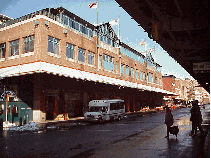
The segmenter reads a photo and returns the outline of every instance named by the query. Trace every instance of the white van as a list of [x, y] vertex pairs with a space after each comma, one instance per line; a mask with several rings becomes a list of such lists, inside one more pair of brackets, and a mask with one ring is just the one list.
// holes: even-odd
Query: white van
[[89, 111], [84, 114], [84, 120], [87, 121], [92, 121], [101, 122], [111, 120], [117, 120], [115, 119], [121, 120], [125, 115], [125, 107], [124, 100], [118, 99], [113, 99], [111, 100], [94, 100], [90, 101], [88, 107], [89, 105]]

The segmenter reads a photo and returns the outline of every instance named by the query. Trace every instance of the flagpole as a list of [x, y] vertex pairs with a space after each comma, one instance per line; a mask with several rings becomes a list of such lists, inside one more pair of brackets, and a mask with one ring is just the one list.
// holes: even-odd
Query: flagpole
[[[97, 31], [97, 56], [98, 60], [97, 63], [98, 63], [97, 67], [97, 71], [99, 71], [99, 66], [100, 68], [99, 61], [99, 56], [100, 58], [99, 53], [99, 43], [98, 30]], [[99, 0], [97, 2], [97, 10], [96, 8], [97, 12], [97, 26], [98, 24], [98, 20], [99, 12], [98, 14], [99, 10]]]
[[120, 16], [118, 16], [118, 37], [120, 41]]
[[97, 10], [96, 8], [97, 14], [97, 23], [98, 25], [98, 21], [99, 11], [99, 0], [97, 2]]

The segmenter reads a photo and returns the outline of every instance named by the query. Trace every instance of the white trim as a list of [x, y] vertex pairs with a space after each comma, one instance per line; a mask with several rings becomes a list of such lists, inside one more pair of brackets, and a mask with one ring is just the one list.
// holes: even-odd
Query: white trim
[[61, 55], [56, 54], [51, 52], [48, 52], [48, 55], [51, 56], [58, 58], [61, 58]]
[[0, 61], [1, 62], [5, 61], [5, 58], [1, 58]]
[[8, 60], [13, 59], [19, 58], [20, 57], [19, 53], [18, 55], [15, 55], [8, 57]]
[[34, 62], [36, 63], [31, 63], [15, 66], [8, 67], [0, 69], [1, 78], [7, 77], [18, 76], [27, 74], [40, 73], [45, 73], [74, 78], [91, 81], [103, 83], [108, 84], [116, 85], [124, 87], [136, 88], [138, 89], [156, 92], [174, 95], [177, 93], [173, 93], [162, 89], [149, 86], [119, 79], [114, 78], [101, 75], [93, 73], [83, 71], [71, 68], [53, 64], [48, 63], [44, 62]]
[[24, 57], [34, 55], [34, 52], [29, 52], [21, 54], [21, 57]]

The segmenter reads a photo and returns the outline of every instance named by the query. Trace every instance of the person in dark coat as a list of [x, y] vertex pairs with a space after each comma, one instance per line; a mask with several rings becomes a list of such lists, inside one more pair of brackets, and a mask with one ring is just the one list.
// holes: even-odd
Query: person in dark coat
[[173, 116], [170, 109], [167, 107], [166, 108], [165, 121], [165, 123], [167, 127], [167, 136], [164, 138], [169, 138], [170, 126], [174, 125], [173, 124], [173, 120], [174, 122], [173, 117]]
[[190, 136], [198, 135], [197, 134], [197, 127], [198, 127], [201, 133], [202, 136], [204, 133], [204, 132], [201, 125], [202, 121], [202, 117], [199, 106], [198, 105], [198, 101], [196, 100], [192, 102], [192, 108], [190, 112], [191, 114], [190, 121], [192, 121], [192, 130]]

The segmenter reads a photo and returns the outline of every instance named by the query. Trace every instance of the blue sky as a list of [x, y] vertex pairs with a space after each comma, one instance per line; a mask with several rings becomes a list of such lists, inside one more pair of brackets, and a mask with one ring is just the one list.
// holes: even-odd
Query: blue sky
[[[187, 78], [193, 79], [174, 59], [170, 57], [166, 51], [162, 49], [159, 44], [148, 38], [147, 34], [142, 27], [139, 26], [123, 8], [119, 7], [118, 3], [114, 0], [99, 0], [99, 14], [98, 19], [99, 23], [104, 22], [108, 22], [119, 17], [120, 15], [120, 39], [125, 43], [136, 50], [141, 52], [145, 50], [145, 47], [140, 45], [140, 42], [146, 39], [147, 46], [147, 50], [155, 46], [155, 50], [152, 54], [158, 64], [162, 65], [162, 74], [174, 75], [177, 77], [182, 79]], [[35, 0], [6, 0], [8, 1], [1, 0], [0, 13], [8, 16], [12, 18], [17, 18], [22, 16], [33, 12], [42, 9], [50, 7], [55, 8], [61, 6], [63, 7], [87, 21], [91, 23], [96, 23], [97, 19], [96, 13], [96, 9], [90, 9], [87, 5], [97, 0]], [[118, 25], [112, 27], [118, 35]]]

